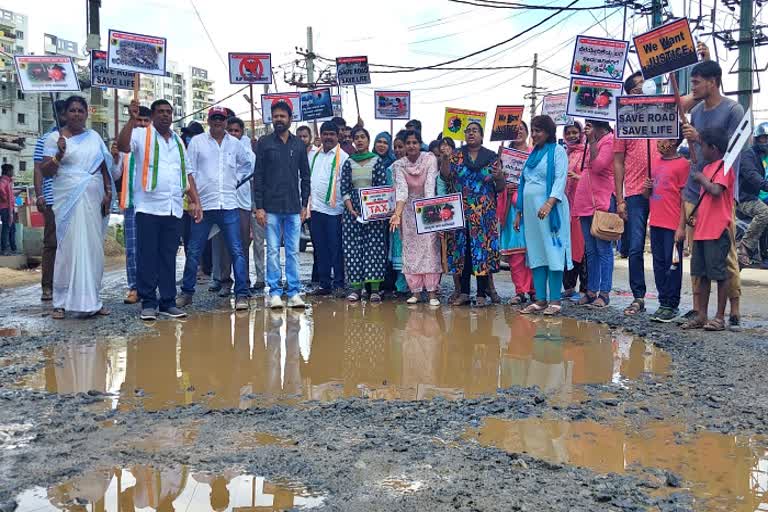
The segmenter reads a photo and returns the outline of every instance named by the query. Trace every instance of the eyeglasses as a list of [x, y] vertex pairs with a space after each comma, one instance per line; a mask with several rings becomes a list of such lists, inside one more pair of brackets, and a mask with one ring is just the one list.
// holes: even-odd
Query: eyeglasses
[[475, 133], [480, 133], [480, 130], [476, 128], [468, 128], [464, 130], [465, 135], [466, 134]]
[[224, 121], [225, 119], [225, 117], [221, 115], [214, 115], [209, 118], [210, 120], [219, 121]]

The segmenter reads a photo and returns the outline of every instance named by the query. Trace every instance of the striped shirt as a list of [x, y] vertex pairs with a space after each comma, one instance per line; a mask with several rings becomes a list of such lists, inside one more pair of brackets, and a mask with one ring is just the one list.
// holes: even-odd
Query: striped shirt
[[[52, 128], [37, 140], [35, 147], [33, 159], [36, 164], [42, 162], [44, 154], [43, 153], [45, 142], [50, 134], [57, 130], [55, 124]], [[53, 177], [43, 177], [42, 186], [43, 194], [47, 206], [52, 206], [54, 202], [53, 193]]]

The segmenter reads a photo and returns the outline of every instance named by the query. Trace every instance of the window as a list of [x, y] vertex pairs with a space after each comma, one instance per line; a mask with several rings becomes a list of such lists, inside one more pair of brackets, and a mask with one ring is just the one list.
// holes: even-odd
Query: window
[[22, 171], [26, 171], [27, 169], [27, 165], [26, 167], [27, 162], [22, 160], [20, 160], [19, 163], [19, 170]]
[[23, 91], [20, 89], [18, 89], [17, 92], [17, 99], [20, 100], [24, 100], [25, 98]]
[[26, 124], [25, 114], [23, 113], [18, 113], [17, 116], [17, 122], [20, 124]]
[[21, 39], [25, 38], [24, 37], [24, 32], [19, 30], [16, 30], [15, 33], [16, 38]]

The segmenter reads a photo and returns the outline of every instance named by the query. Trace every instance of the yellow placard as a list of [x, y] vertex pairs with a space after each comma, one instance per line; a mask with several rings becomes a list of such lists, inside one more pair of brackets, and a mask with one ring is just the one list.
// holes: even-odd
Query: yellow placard
[[691, 33], [688, 20], [684, 18], [666, 24], [633, 38], [643, 75], [646, 80], [676, 71], [694, 64], [698, 61], [696, 46]]
[[465, 141], [464, 130], [469, 123], [476, 122], [480, 124], [485, 129], [487, 113], [478, 111], [459, 109], [446, 107], [443, 129], [443, 137], [449, 137], [457, 141]]

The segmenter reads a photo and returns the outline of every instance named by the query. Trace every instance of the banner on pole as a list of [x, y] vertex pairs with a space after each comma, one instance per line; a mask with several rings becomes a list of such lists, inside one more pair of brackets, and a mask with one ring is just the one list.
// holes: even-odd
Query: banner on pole
[[571, 69], [571, 75], [580, 76], [604, 80], [622, 81], [629, 45], [628, 41], [609, 39], [580, 35], [576, 39]]
[[302, 92], [301, 95], [301, 116], [304, 121], [320, 120], [320, 119], [333, 117], [333, 107], [330, 88], [324, 88]]
[[332, 95], [331, 100], [332, 101], [333, 115], [335, 117], [343, 117], [343, 110], [342, 99], [341, 95]]
[[503, 170], [505, 174], [505, 179], [508, 184], [519, 184], [525, 162], [528, 159], [529, 153], [509, 148], [503, 148], [500, 157]]
[[128, 90], [133, 90], [135, 83], [135, 73], [117, 70], [108, 68], [107, 63], [107, 52], [99, 50], [91, 50], [91, 82], [92, 86]]
[[746, 113], [737, 126], [736, 130], [731, 137], [728, 144], [727, 150], [723, 157], [724, 165], [724, 174], [728, 174], [732, 169], [738, 158], [743, 148], [748, 142], [751, 136], [752, 114], [751, 109], [747, 109]]
[[632, 95], [628, 96], [619, 96], [618, 101], [616, 131], [616, 137], [620, 139], [678, 139], [680, 126], [677, 106], [674, 95], [663, 95], [651, 96]]
[[663, 25], [633, 38], [639, 61], [644, 79], [647, 80], [685, 68], [698, 62], [698, 56], [696, 52], [696, 46], [691, 33], [687, 17]]
[[451, 194], [422, 199], [416, 199], [412, 201], [416, 220], [417, 235], [446, 231], [465, 229], [462, 193]]
[[614, 122], [616, 118], [617, 99], [621, 94], [623, 86], [621, 82], [604, 81], [576, 78], [571, 78], [566, 114], [575, 117]]
[[369, 187], [359, 189], [361, 204], [361, 216], [364, 222], [382, 220], [390, 218], [394, 213], [396, 204], [395, 199], [395, 186], [389, 186]]
[[107, 64], [110, 69], [120, 70], [129, 72], [165, 76], [166, 68], [167, 41], [165, 38], [132, 33], [109, 30], [108, 58]]
[[490, 141], [516, 140], [518, 129], [522, 120], [524, 106], [497, 106], [496, 110], [491, 134]]
[[447, 107], [445, 113], [443, 132], [443, 137], [449, 137], [456, 141], [465, 141], [464, 130], [469, 123], [476, 122], [480, 124], [484, 130], [487, 114], [486, 112], [459, 109]]
[[273, 93], [261, 95], [262, 115], [263, 124], [268, 124], [272, 123], [271, 106], [279, 101], [283, 101], [291, 107], [293, 113], [292, 118], [292, 122], [298, 122], [302, 120], [301, 111], [300, 93], [296, 92], [287, 92], [283, 93]]
[[230, 83], [238, 85], [249, 84], [271, 84], [273, 80], [272, 76], [271, 57], [271, 53], [228, 53], [229, 67]]
[[354, 57], [340, 57], [336, 59], [336, 70], [338, 85], [343, 86], [369, 84], [371, 83], [368, 60], [368, 56], [358, 56]]
[[24, 92], [76, 92], [81, 90], [72, 58], [67, 56], [14, 56], [14, 61], [20, 86]]
[[374, 91], [375, 112], [375, 119], [402, 120], [410, 120], [410, 115], [411, 99], [409, 91]]
[[573, 123], [573, 117], [566, 115], [568, 98], [568, 93], [562, 93], [558, 94], [552, 94], [544, 96], [542, 110], [542, 114], [550, 116], [552, 118], [556, 125], [569, 125]]

